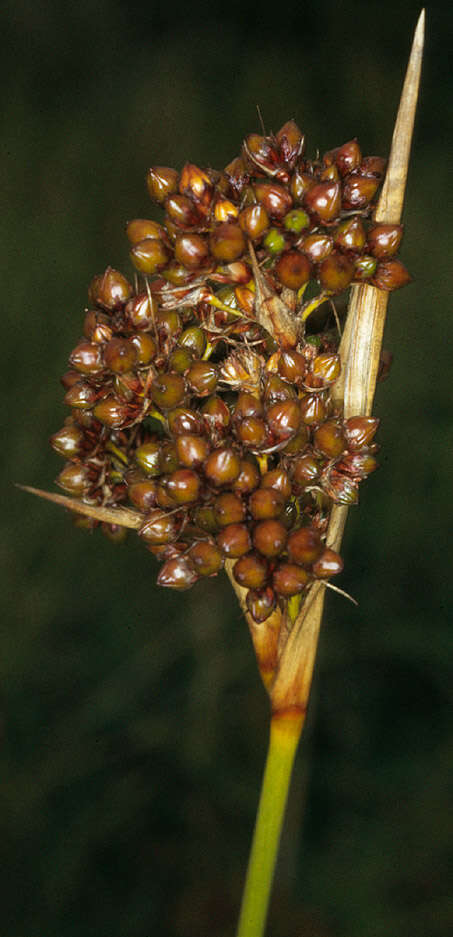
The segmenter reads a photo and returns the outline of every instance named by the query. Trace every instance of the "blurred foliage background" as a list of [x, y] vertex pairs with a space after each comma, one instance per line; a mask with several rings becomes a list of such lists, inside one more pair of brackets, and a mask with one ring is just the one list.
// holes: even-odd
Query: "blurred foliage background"
[[[5, 0], [0, 16], [3, 73], [1, 98], [3, 307], [3, 491], [1, 671], [2, 734], [0, 802], [1, 932], [7, 937], [225, 937], [233, 935], [267, 741], [267, 707], [245, 627], [227, 581], [212, 580], [181, 597], [156, 588], [154, 561], [132, 535], [123, 548], [73, 529], [65, 512], [13, 489], [13, 481], [51, 488], [60, 463], [46, 441], [65, 418], [59, 377], [80, 331], [87, 284], [109, 263], [129, 272], [124, 222], [150, 213], [143, 175], [152, 162], [180, 167], [186, 159], [221, 168], [238, 152], [243, 134], [258, 129], [257, 102], [269, 130], [294, 116], [307, 134], [309, 154], [358, 136], [365, 153], [386, 154], [419, 5], [411, 0], [363, 4], [322, 0], [273, 8], [233, 0], [226, 6], [79, 0], [77, 4]], [[395, 355], [391, 376], [377, 391], [376, 412], [381, 418], [381, 470], [364, 486], [359, 510], [350, 511], [342, 586], [359, 600], [359, 609], [329, 595], [307, 730], [299, 753], [268, 930], [276, 937], [444, 937], [452, 933], [453, 737], [450, 715], [453, 662], [450, 528], [453, 439], [451, 428], [452, 109], [451, 38], [453, 7], [437, 3], [428, 10], [426, 58], [404, 219], [407, 225], [402, 255], [416, 282], [391, 299], [385, 344]]]

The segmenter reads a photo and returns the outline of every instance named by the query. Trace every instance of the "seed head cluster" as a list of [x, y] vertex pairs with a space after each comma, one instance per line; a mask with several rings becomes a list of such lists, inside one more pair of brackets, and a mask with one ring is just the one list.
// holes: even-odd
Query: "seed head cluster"
[[[62, 381], [70, 414], [50, 442], [66, 462], [56, 481], [66, 493], [90, 506], [130, 507], [143, 517], [138, 535], [160, 562], [158, 584], [182, 590], [220, 571], [226, 560], [234, 560], [234, 577], [247, 591], [247, 606], [258, 623], [318, 579], [326, 580], [342, 570], [342, 558], [324, 544], [332, 503], [356, 504], [359, 482], [377, 468], [374, 438], [379, 420], [359, 415], [345, 420], [330, 392], [341, 371], [337, 332], [329, 321], [332, 300], [352, 283], [365, 281], [388, 291], [404, 285], [411, 278], [396, 255], [402, 238], [402, 226], [375, 224], [370, 220], [385, 165], [380, 157], [363, 157], [356, 139], [312, 161], [304, 156], [304, 136], [291, 120], [274, 136], [248, 135], [238, 156], [221, 173], [187, 163], [181, 171], [154, 165], [147, 173], [148, 194], [166, 212], [162, 222], [137, 218], [126, 225], [135, 282], [111, 267], [92, 280], [81, 339], [73, 349]], [[121, 540], [127, 531], [118, 524], [101, 525], [112, 539]], [[81, 526], [95, 527], [100, 522], [77, 515]]]

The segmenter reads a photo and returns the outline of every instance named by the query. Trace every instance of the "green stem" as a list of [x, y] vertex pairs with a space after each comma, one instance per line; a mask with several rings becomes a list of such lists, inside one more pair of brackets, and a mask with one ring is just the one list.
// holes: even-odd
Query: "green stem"
[[279, 843], [294, 759], [303, 725], [304, 715], [298, 710], [290, 710], [286, 712], [274, 714], [271, 720], [269, 746], [248, 867], [237, 933], [237, 937], [263, 937], [273, 877], [278, 851]]

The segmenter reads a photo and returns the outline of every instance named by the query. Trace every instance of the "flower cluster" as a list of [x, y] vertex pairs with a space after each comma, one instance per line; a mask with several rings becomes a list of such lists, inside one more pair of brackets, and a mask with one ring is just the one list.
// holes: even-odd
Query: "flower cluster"
[[[66, 493], [89, 505], [115, 508], [128, 504], [142, 519], [138, 535], [161, 563], [158, 583], [178, 589], [188, 589], [198, 578], [215, 575], [231, 559], [235, 580], [248, 590], [246, 602], [255, 621], [264, 621], [275, 607], [304, 592], [315, 579], [326, 579], [343, 569], [340, 556], [326, 547], [325, 540], [331, 505], [356, 503], [359, 482], [376, 468], [375, 419], [360, 415], [345, 420], [330, 395], [341, 370], [336, 331], [309, 327], [312, 312], [345, 289], [351, 282], [367, 282], [390, 291], [411, 279], [396, 255], [402, 236], [402, 226], [373, 224], [370, 219], [385, 166], [380, 157], [363, 157], [355, 139], [311, 162], [304, 155], [304, 137], [292, 120], [274, 136], [248, 135], [241, 153], [222, 173], [188, 164], [181, 170], [153, 166], [146, 177], [150, 196], [166, 210], [163, 223], [138, 218], [127, 225], [136, 283], [111, 268], [92, 280], [81, 340], [72, 351], [63, 384], [71, 414], [50, 442], [66, 462], [56, 481]], [[121, 526], [102, 524], [113, 540], [123, 536]], [[84, 518], [79, 522], [93, 527], [99, 522]]]

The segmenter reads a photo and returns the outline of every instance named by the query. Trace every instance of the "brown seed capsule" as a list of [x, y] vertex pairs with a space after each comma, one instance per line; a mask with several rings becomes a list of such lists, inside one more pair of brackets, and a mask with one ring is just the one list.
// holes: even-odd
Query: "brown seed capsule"
[[178, 263], [173, 259], [164, 269], [160, 271], [160, 276], [165, 280], [174, 286], [183, 286], [190, 283], [194, 276], [194, 271], [189, 270], [184, 266]]
[[302, 425], [296, 433], [290, 439], [281, 451], [284, 455], [288, 455], [290, 456], [299, 454], [305, 449], [309, 438], [309, 433], [306, 426]]
[[165, 474], [173, 473], [179, 466], [177, 450], [175, 443], [172, 441], [160, 441], [159, 458], [159, 465], [162, 473]]
[[212, 199], [213, 187], [211, 180], [206, 172], [194, 164], [188, 162], [184, 166], [182, 170], [179, 182], [179, 190], [181, 194], [187, 196], [191, 199], [204, 210], [208, 208]]
[[336, 229], [334, 239], [336, 247], [345, 250], [361, 251], [366, 243], [366, 232], [363, 224], [360, 218], [355, 216], [341, 222]]
[[171, 310], [158, 312], [156, 319], [156, 324], [160, 337], [164, 342], [167, 337], [178, 338], [182, 330], [182, 324], [180, 316], [176, 310]]
[[152, 361], [156, 354], [157, 348], [154, 340], [149, 333], [141, 332], [130, 337], [130, 342], [134, 348], [136, 353], [136, 362], [138, 366], [146, 366]]
[[133, 291], [132, 286], [124, 276], [118, 271], [109, 266], [104, 273], [95, 277], [90, 285], [89, 292], [89, 298], [93, 303], [110, 312], [120, 309], [131, 298]]
[[278, 183], [264, 182], [257, 182], [254, 186], [254, 191], [257, 201], [263, 205], [269, 217], [278, 219], [282, 219], [292, 207], [292, 198], [286, 188]]
[[403, 226], [398, 224], [379, 224], [370, 229], [367, 236], [368, 248], [374, 256], [381, 260], [390, 258], [397, 253], [402, 239], [403, 231]]
[[230, 411], [226, 403], [218, 395], [212, 395], [203, 404], [201, 408], [201, 412], [205, 421], [210, 431], [215, 430], [216, 433], [220, 434], [225, 432], [231, 421], [231, 416]]
[[299, 594], [304, 590], [309, 581], [309, 574], [300, 566], [290, 563], [280, 563], [274, 571], [272, 582], [273, 587], [276, 593], [284, 597], [290, 597], [294, 595]]
[[381, 262], [378, 265], [372, 281], [374, 286], [382, 290], [391, 291], [398, 289], [408, 284], [412, 278], [402, 262], [396, 259]]
[[201, 218], [200, 214], [192, 200], [185, 195], [178, 194], [170, 196], [166, 201], [165, 206], [168, 217], [179, 228], [189, 228], [199, 224]]
[[257, 167], [272, 175], [276, 174], [280, 168], [279, 161], [279, 156], [273, 139], [272, 138], [253, 133], [247, 136], [244, 141], [243, 150], [245, 159], [250, 163], [253, 171]]
[[239, 208], [231, 201], [227, 199], [221, 199], [214, 205], [214, 219], [216, 223], [220, 223], [235, 220], [239, 214]]
[[348, 449], [352, 451], [356, 451], [371, 444], [379, 426], [380, 420], [377, 418], [362, 416], [355, 416], [347, 419], [344, 424], [344, 430]]
[[128, 239], [132, 245], [134, 245], [146, 238], [162, 239], [165, 235], [165, 230], [159, 223], [146, 219], [135, 219], [127, 223], [126, 232]]
[[280, 492], [283, 496], [286, 499], [290, 497], [292, 489], [290, 478], [288, 474], [283, 468], [279, 467], [267, 472], [262, 476], [261, 483], [261, 487], [266, 488], [272, 488]]
[[99, 374], [103, 369], [102, 350], [99, 344], [91, 342], [82, 342], [74, 348], [69, 358], [70, 364], [79, 372], [90, 376]]
[[324, 353], [316, 356], [313, 362], [312, 371], [313, 376], [321, 380], [323, 385], [329, 385], [335, 382], [339, 377], [341, 370], [341, 363], [340, 356], [336, 354]]
[[341, 207], [341, 188], [340, 183], [332, 181], [325, 181], [314, 185], [305, 195], [304, 203], [307, 209], [316, 220], [322, 223], [328, 223], [333, 221], [339, 215]]
[[293, 383], [299, 383], [304, 376], [306, 369], [306, 364], [304, 356], [295, 350], [288, 350], [281, 353], [278, 365], [278, 372], [284, 379]]
[[156, 495], [157, 487], [156, 482], [149, 480], [143, 481], [136, 481], [128, 486], [128, 497], [132, 504], [140, 510], [144, 512], [148, 512], [156, 506]]
[[331, 469], [329, 473], [322, 476], [321, 481], [322, 488], [335, 503], [347, 505], [352, 505], [358, 502], [358, 490], [359, 479], [355, 477], [351, 477]]
[[153, 401], [158, 407], [165, 409], [172, 409], [181, 404], [185, 396], [186, 388], [184, 379], [181, 375], [174, 372], [171, 372], [157, 376], [152, 383], [151, 394]]
[[327, 579], [331, 576], [339, 573], [343, 570], [344, 566], [341, 556], [331, 549], [325, 549], [321, 555], [313, 565], [312, 570], [315, 577], [319, 579]]
[[136, 269], [140, 272], [151, 275], [163, 269], [169, 261], [170, 257], [169, 252], [163, 241], [155, 238], [146, 238], [132, 246], [130, 253], [131, 260]]
[[243, 445], [252, 449], [261, 447], [265, 442], [267, 438], [268, 432], [265, 422], [261, 419], [252, 417], [248, 417], [238, 422], [236, 426], [236, 433], [238, 438]]
[[257, 623], [261, 623], [267, 619], [274, 609], [276, 604], [275, 595], [270, 586], [260, 590], [249, 590], [246, 597], [246, 602], [248, 610], [252, 617]]
[[179, 344], [185, 348], [189, 349], [197, 358], [201, 358], [206, 348], [206, 337], [204, 332], [199, 326], [190, 326], [183, 331], [179, 339]]
[[128, 408], [126, 404], [113, 395], [108, 395], [99, 401], [93, 409], [93, 416], [106, 426], [114, 429], [118, 429], [122, 427], [126, 421], [128, 416]]
[[264, 412], [264, 408], [261, 399], [245, 391], [239, 393], [235, 406], [233, 414], [234, 420], [238, 422], [249, 417], [258, 418], [262, 416]]
[[57, 477], [56, 482], [62, 489], [71, 495], [77, 497], [81, 497], [88, 489], [90, 484], [88, 474], [88, 468], [85, 464], [68, 462], [61, 471]]
[[298, 485], [305, 487], [306, 485], [313, 484], [319, 476], [320, 470], [320, 464], [313, 454], [310, 453], [306, 453], [302, 455], [295, 461], [293, 471], [293, 481]]
[[197, 580], [198, 576], [189, 560], [183, 556], [178, 556], [166, 561], [161, 568], [157, 578], [157, 584], [164, 587], [173, 588], [179, 591], [183, 591], [192, 587]]
[[197, 396], [202, 397], [210, 395], [215, 391], [218, 379], [218, 374], [216, 366], [209, 362], [198, 360], [193, 363], [189, 369], [186, 376], [190, 388]]
[[235, 564], [233, 570], [234, 577], [241, 586], [251, 589], [260, 589], [265, 585], [269, 572], [268, 564], [264, 558], [257, 554], [252, 552], [241, 557]]
[[292, 384], [282, 378], [277, 374], [269, 374], [267, 378], [264, 393], [264, 398], [267, 404], [269, 405], [291, 399], [296, 399], [297, 395], [296, 389], [292, 385]]
[[283, 513], [285, 505], [285, 498], [281, 492], [273, 488], [259, 488], [252, 493], [249, 499], [249, 509], [250, 513], [255, 520], [275, 519], [280, 518]]
[[177, 191], [179, 174], [174, 168], [156, 166], [149, 169], [146, 177], [146, 181], [149, 193], [152, 199], [158, 203], [163, 204], [166, 198]]
[[360, 148], [356, 139], [353, 139], [330, 153], [324, 156], [324, 162], [329, 156], [333, 159], [339, 171], [342, 176], [346, 175], [359, 167], [362, 157]]
[[341, 472], [360, 479], [364, 479], [378, 467], [378, 463], [374, 456], [370, 453], [366, 452], [353, 452], [343, 455], [336, 464], [336, 469]]
[[256, 526], [253, 532], [253, 543], [256, 550], [260, 553], [268, 558], [273, 558], [280, 554], [284, 547], [287, 539], [287, 531], [284, 525], [279, 521], [274, 519], [270, 519], [259, 522]]
[[286, 400], [273, 405], [266, 411], [266, 418], [271, 431], [278, 440], [288, 439], [296, 433], [299, 428], [301, 420], [300, 406], [298, 400]]
[[127, 528], [120, 525], [103, 522], [101, 525], [101, 531], [112, 543], [119, 544], [123, 543], [126, 539], [128, 534]]
[[205, 427], [202, 418], [198, 412], [187, 408], [178, 407], [169, 411], [167, 415], [168, 424], [170, 432], [176, 436], [183, 434], [200, 435], [204, 433]]
[[293, 169], [297, 161], [304, 151], [305, 141], [305, 137], [294, 120], [288, 120], [280, 129], [276, 135], [283, 161], [289, 169]]
[[221, 552], [217, 545], [211, 541], [203, 540], [197, 542], [191, 547], [188, 555], [193, 566], [198, 574], [204, 576], [214, 576], [222, 569], [224, 560]]
[[311, 266], [307, 256], [297, 249], [292, 249], [282, 253], [275, 266], [275, 270], [278, 277], [283, 286], [293, 290], [297, 290], [310, 280]]
[[327, 412], [326, 404], [323, 398], [320, 394], [307, 394], [300, 402], [300, 409], [302, 421], [309, 426], [319, 423], [324, 420]]
[[200, 466], [204, 462], [208, 455], [209, 451], [209, 446], [206, 440], [199, 435], [187, 434], [177, 436], [176, 443], [176, 449], [179, 462], [185, 467], [191, 468]]
[[354, 263], [349, 257], [339, 252], [334, 250], [321, 263], [318, 270], [318, 275], [321, 286], [326, 290], [333, 293], [340, 292], [350, 284], [354, 274]]
[[331, 458], [336, 458], [346, 449], [346, 439], [341, 424], [333, 420], [327, 420], [318, 427], [314, 434], [314, 446], [323, 454]]
[[229, 262], [233, 261], [240, 257], [246, 250], [246, 241], [242, 229], [239, 224], [232, 222], [226, 222], [216, 226], [213, 230], [210, 237], [209, 244], [211, 252], [215, 259], [220, 261]]
[[148, 476], [154, 477], [160, 475], [162, 471], [160, 463], [160, 454], [161, 444], [159, 440], [155, 439], [147, 442], [138, 447], [135, 452], [135, 461], [142, 471]]
[[247, 459], [241, 459], [240, 464], [240, 473], [232, 486], [234, 490], [244, 494], [248, 494], [255, 490], [259, 485], [261, 476], [257, 465]]
[[360, 171], [364, 174], [370, 174], [375, 175], [380, 182], [384, 174], [386, 166], [386, 161], [384, 158], [376, 156], [370, 156], [362, 159], [360, 166]]
[[326, 234], [320, 233], [314, 233], [306, 237], [301, 245], [304, 252], [312, 263], [315, 264], [322, 262], [332, 251], [334, 243], [333, 238]]
[[153, 326], [158, 307], [156, 298], [150, 294], [143, 292], [133, 297], [126, 305], [125, 314], [127, 321], [133, 328], [147, 330]]
[[291, 195], [295, 202], [302, 203], [307, 192], [316, 184], [316, 180], [312, 175], [296, 170], [292, 176], [289, 187]]
[[246, 524], [232, 524], [223, 528], [217, 535], [216, 539], [220, 548], [228, 558], [238, 558], [248, 553], [251, 549], [251, 540], [249, 531]]
[[171, 498], [179, 505], [188, 504], [196, 501], [199, 495], [201, 483], [201, 479], [195, 471], [186, 468], [182, 469], [178, 469], [166, 478], [166, 488]]
[[66, 390], [70, 388], [80, 381], [80, 374], [78, 371], [71, 369], [64, 373], [60, 379], [60, 381], [64, 389]]
[[370, 203], [376, 192], [379, 186], [379, 180], [374, 174], [363, 174], [360, 172], [353, 172], [345, 180], [343, 186], [343, 191], [342, 206], [344, 210], [359, 210], [364, 208]]
[[246, 513], [244, 504], [239, 496], [231, 492], [225, 492], [218, 496], [214, 503], [214, 511], [216, 521], [219, 527], [225, 527], [232, 524], [240, 524], [245, 518]]
[[81, 454], [83, 448], [84, 434], [79, 426], [72, 424], [67, 424], [50, 437], [50, 442], [54, 450], [60, 455], [68, 459], [76, 457]]
[[118, 374], [122, 374], [131, 370], [137, 362], [137, 353], [132, 343], [126, 339], [120, 338], [112, 338], [104, 348], [104, 363], [110, 370]]
[[310, 527], [302, 527], [289, 535], [287, 542], [287, 551], [291, 561], [302, 566], [310, 566], [322, 553], [323, 547], [319, 533], [316, 528]]
[[190, 270], [199, 268], [206, 264], [209, 259], [209, 248], [206, 239], [197, 234], [185, 234], [177, 237], [175, 244], [175, 257], [178, 262]]
[[265, 208], [261, 203], [249, 205], [241, 211], [238, 218], [240, 226], [248, 238], [252, 240], [261, 238], [270, 226], [270, 220]]
[[228, 448], [219, 448], [211, 452], [207, 460], [204, 468], [206, 476], [209, 482], [216, 487], [220, 487], [224, 485], [230, 485], [235, 482], [239, 475], [241, 466], [241, 461], [238, 454], [232, 449]]
[[65, 404], [71, 407], [82, 410], [91, 409], [95, 403], [97, 398], [97, 392], [89, 383], [79, 382], [70, 387], [65, 395], [64, 400]]

